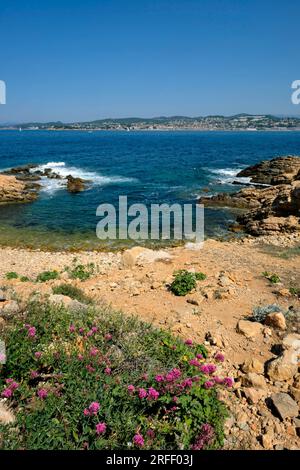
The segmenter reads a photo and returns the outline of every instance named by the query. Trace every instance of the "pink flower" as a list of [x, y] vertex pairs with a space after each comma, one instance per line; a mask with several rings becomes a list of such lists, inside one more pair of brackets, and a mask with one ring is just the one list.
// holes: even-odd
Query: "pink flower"
[[1, 396], [5, 398], [9, 398], [12, 397], [13, 393], [14, 392], [10, 389], [12, 388], [7, 388], [5, 389], [4, 389], [1, 395]]
[[83, 361], [84, 357], [82, 354], [78, 354], [77, 358], [78, 358], [79, 361]]
[[200, 360], [203, 359], [203, 355], [199, 353], [196, 355], [196, 358]]
[[4, 353], [0, 353], [0, 364], [5, 362], [6, 360], [6, 355]]
[[69, 328], [70, 333], [74, 333], [76, 330], [74, 325], [72, 323]]
[[189, 362], [189, 364], [195, 366], [195, 367], [199, 367], [200, 365], [200, 364], [197, 359], [191, 359]]
[[227, 377], [223, 379], [223, 384], [228, 387], [229, 387], [229, 388], [233, 386], [234, 382], [233, 378], [229, 377]]
[[215, 359], [217, 362], [224, 362], [225, 357], [224, 356], [222, 353], [218, 352], [217, 354], [216, 352]]
[[94, 347], [90, 349], [90, 355], [92, 356], [96, 356], [98, 354], [99, 350], [95, 347]]
[[43, 352], [37, 351], [39, 352], [35, 352], [34, 356], [36, 356], [34, 357], [38, 359], [41, 358], [42, 354], [42, 353]]
[[94, 325], [91, 329], [91, 330], [93, 334], [97, 332], [98, 330], [99, 329], [95, 326]]
[[34, 327], [29, 327], [28, 330], [28, 337], [33, 338], [36, 336], [36, 328]]
[[146, 390], [143, 388], [139, 388], [138, 396], [142, 399], [147, 397], [147, 395], [148, 395]]
[[12, 391], [16, 390], [19, 386], [19, 384], [17, 382], [13, 381], [10, 383], [10, 387], [9, 387]]
[[85, 366], [87, 367], [85, 368], [89, 371], [87, 372], [94, 373], [96, 369], [89, 364]]
[[214, 386], [214, 382], [212, 381], [207, 381], [204, 383], [204, 387], [207, 389], [209, 389], [213, 387]]
[[30, 378], [33, 379], [37, 378], [39, 374], [38, 373], [38, 372], [33, 370], [33, 371], [30, 372]]
[[104, 373], [107, 375], [111, 375], [111, 368], [107, 367], [104, 369]]
[[96, 415], [100, 409], [100, 404], [97, 402], [92, 402], [89, 406], [88, 411], [89, 409], [90, 414]]
[[191, 450], [201, 450], [207, 445], [211, 443], [215, 436], [214, 428], [209, 424], [208, 423], [202, 425], [200, 433], [197, 437], [195, 443], [191, 446]]
[[144, 445], [144, 439], [142, 435], [140, 434], [136, 434], [133, 439], [134, 444], [138, 447], [143, 447]]
[[78, 331], [79, 331], [80, 334], [84, 334], [84, 330], [81, 326]]
[[130, 394], [134, 393], [135, 389], [136, 388], [132, 385], [129, 385], [127, 388], [127, 389], [129, 393]]
[[188, 378], [184, 380], [181, 385], [185, 388], [190, 388], [193, 384], [193, 382], [191, 378]]
[[112, 339], [112, 335], [110, 333], [106, 333], [108, 334], [105, 334], [105, 338], [108, 342], [109, 341]]
[[155, 381], [159, 383], [164, 381], [165, 377], [164, 379], [164, 376], [159, 374], [160, 375], [156, 375], [155, 377]]
[[212, 379], [217, 384], [223, 384], [223, 379], [217, 376], [213, 376]]
[[43, 389], [38, 390], [37, 394], [39, 398], [43, 400], [44, 399], [48, 396], [48, 391], [46, 389], [42, 388]]
[[193, 345], [193, 343], [192, 339], [187, 339], [185, 342], [186, 345], [191, 346]]
[[203, 372], [205, 374], [209, 375], [215, 372], [216, 370], [216, 366], [213, 364], [203, 364], [200, 368], [201, 372]]
[[148, 391], [148, 399], [151, 400], [157, 400], [159, 396], [159, 392], [157, 391], [152, 387], [150, 387]]
[[166, 373], [166, 377], [165, 377], [168, 382], [171, 382], [177, 379], [181, 376], [181, 371], [179, 369], [173, 368], [167, 375]]
[[102, 422], [97, 424], [96, 425], [96, 432], [98, 435], [103, 434], [106, 432], [106, 424]]
[[84, 415], [86, 416], [90, 416], [90, 413], [88, 409], [86, 407], [83, 412]]

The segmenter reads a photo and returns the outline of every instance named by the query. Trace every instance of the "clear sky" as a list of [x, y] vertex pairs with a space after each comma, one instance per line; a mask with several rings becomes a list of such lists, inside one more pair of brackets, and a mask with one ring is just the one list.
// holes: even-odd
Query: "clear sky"
[[7, 87], [7, 105], [0, 105], [0, 122], [14, 122], [59, 120], [66, 121], [89, 120], [106, 117], [177, 115], [193, 115], [249, 113], [300, 114], [300, 105], [296, 106], [291, 104], [291, 83], [300, 77], [300, 47], [299, 42], [300, 0], [42, 0], [0, 0], [0, 80], [5, 80]]

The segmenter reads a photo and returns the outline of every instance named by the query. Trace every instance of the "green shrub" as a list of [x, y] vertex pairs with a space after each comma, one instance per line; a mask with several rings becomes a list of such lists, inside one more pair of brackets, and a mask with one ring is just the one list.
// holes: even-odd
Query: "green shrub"
[[252, 321], [264, 323], [265, 319], [268, 314], [278, 312], [282, 312], [282, 308], [275, 304], [271, 304], [273, 305], [259, 306], [254, 308], [253, 311], [251, 319]]
[[266, 278], [273, 284], [275, 284], [281, 282], [281, 281], [280, 277], [276, 274], [275, 273], [263, 272], [262, 275]]
[[300, 288], [291, 287], [289, 290], [291, 294], [296, 296], [300, 297]]
[[39, 282], [46, 282], [50, 280], [54, 280], [59, 278], [59, 273], [55, 270], [53, 271], [45, 271], [40, 273], [37, 277], [36, 281]]
[[12, 279], [16, 279], [18, 278], [18, 274], [15, 272], [7, 272], [5, 275], [6, 279], [10, 280]]
[[26, 282], [30, 281], [29, 277], [25, 276], [21, 276], [20, 279], [21, 282]]
[[206, 275], [200, 272], [196, 273], [190, 272], [186, 270], [179, 270], [174, 273], [174, 280], [170, 286], [170, 290], [177, 296], [185, 296], [195, 288], [196, 288], [196, 281], [206, 279]]
[[58, 286], [53, 287], [52, 290], [54, 294], [64, 295], [76, 300], [80, 302], [88, 304], [91, 303], [91, 299], [87, 296], [86, 296], [82, 290], [75, 286], [70, 285], [72, 284], [67, 284], [63, 283]]
[[90, 263], [86, 265], [80, 264], [76, 265], [71, 268], [66, 268], [69, 273], [69, 274], [72, 279], [79, 279], [82, 281], [84, 281], [88, 279], [93, 275], [95, 271], [95, 267], [94, 263]]
[[[0, 393], [12, 386], [6, 379], [12, 379], [17, 382], [11, 397], [7, 398], [8, 404], [15, 410], [16, 422], [6, 426], [0, 425], [2, 450], [17, 449], [35, 450], [56, 449], [66, 450], [85, 449], [97, 450], [132, 449], [134, 445], [134, 436], [139, 433], [144, 439], [144, 449], [189, 449], [200, 441], [206, 433], [205, 448], [214, 449], [222, 447], [224, 420], [226, 416], [225, 406], [217, 399], [217, 387], [229, 385], [230, 379], [226, 379], [223, 385], [216, 385], [199, 367], [209, 367], [204, 364], [207, 353], [204, 346], [185, 343], [166, 332], [157, 329], [132, 317], [124, 317], [119, 313], [90, 307], [84, 316], [79, 316], [63, 308], [47, 304], [32, 303], [27, 306], [25, 319], [18, 320], [13, 316], [5, 338], [7, 349], [7, 364], [0, 366]], [[105, 423], [106, 427], [104, 434], [97, 435], [96, 428], [97, 423]], [[101, 408], [92, 414], [89, 407], [94, 402], [99, 402]], [[140, 398], [145, 392], [148, 398]]]

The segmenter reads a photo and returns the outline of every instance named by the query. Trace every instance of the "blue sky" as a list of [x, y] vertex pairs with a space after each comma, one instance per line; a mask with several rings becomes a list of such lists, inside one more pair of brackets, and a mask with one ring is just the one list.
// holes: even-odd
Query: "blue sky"
[[89, 120], [106, 117], [181, 115], [233, 114], [241, 112], [255, 113], [300, 114], [300, 107], [291, 104], [291, 82], [300, 78], [299, 41], [300, 0], [89, 0], [0, 0], [0, 33], [1, 47], [0, 80], [5, 80], [7, 87], [7, 105], [0, 105], [0, 122], [11, 122], [61, 120], [66, 121]]

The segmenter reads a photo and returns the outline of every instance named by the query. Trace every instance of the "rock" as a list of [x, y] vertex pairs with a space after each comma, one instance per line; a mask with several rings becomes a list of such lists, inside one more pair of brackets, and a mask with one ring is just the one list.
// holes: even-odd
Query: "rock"
[[168, 252], [161, 250], [156, 251], [148, 249], [144, 247], [137, 246], [132, 248], [125, 251], [122, 255], [122, 263], [125, 268], [130, 268], [136, 265], [141, 265], [150, 263], [158, 261], [164, 261], [168, 262], [171, 260], [171, 256]]
[[3, 302], [7, 300], [6, 297], [6, 296], [5, 292], [1, 289], [0, 290], [0, 302]]
[[87, 181], [80, 178], [74, 178], [73, 176], [69, 175], [67, 177], [67, 188], [69, 192], [73, 193], [77, 193], [85, 190]]
[[205, 336], [205, 340], [208, 341], [209, 344], [222, 348], [224, 347], [224, 341], [221, 335], [219, 334], [212, 334], [211, 332], [207, 332]]
[[278, 414], [283, 421], [287, 418], [293, 418], [298, 416], [299, 409], [297, 404], [288, 394], [284, 393], [276, 393], [271, 395], [270, 399], [273, 406]]
[[251, 387], [248, 387], [244, 389], [243, 392], [247, 400], [250, 404], [254, 404], [258, 403], [261, 399], [265, 397], [266, 394], [264, 390]]
[[300, 353], [300, 334], [294, 333], [292, 333], [285, 336], [282, 341], [282, 346], [286, 349], [291, 349], [295, 351]]
[[242, 368], [243, 372], [247, 373], [252, 372], [259, 374], [263, 374], [264, 372], [264, 365], [262, 362], [255, 358], [250, 359], [246, 360], [242, 366]]
[[266, 449], [270, 450], [274, 448], [273, 447], [274, 434], [270, 432], [267, 433], [261, 436], [262, 447], [263, 445], [264, 449]]
[[246, 338], [250, 339], [254, 339], [262, 333], [263, 327], [264, 326], [259, 323], [246, 320], [240, 320], [237, 325], [237, 332], [243, 334]]
[[83, 313], [87, 310], [88, 306], [76, 300], [64, 295], [58, 294], [51, 294], [48, 299], [50, 303], [55, 305], [57, 306], [61, 306], [61, 305], [70, 310], [77, 313]]
[[238, 216], [236, 221], [243, 227], [245, 231], [255, 236], [289, 232], [300, 232], [300, 226], [299, 222], [300, 214], [300, 184], [299, 171], [300, 157], [282, 157], [270, 161], [264, 162], [244, 170], [240, 174], [249, 174], [254, 175], [252, 179], [256, 184], [259, 180], [268, 181], [268, 183], [264, 183], [272, 186], [261, 188], [254, 187], [245, 188], [236, 193], [230, 194], [226, 193], [217, 195], [212, 197], [202, 197], [199, 202], [209, 206], [221, 206], [236, 207], [248, 209], [248, 211]]
[[265, 324], [272, 327], [277, 328], [281, 330], [286, 330], [287, 326], [286, 325], [286, 321], [284, 315], [280, 312], [274, 312], [268, 314], [265, 319]]
[[17, 180], [15, 176], [8, 176], [2, 174], [0, 177], [0, 203], [26, 203], [31, 202], [37, 199], [37, 193], [27, 188], [25, 183]]
[[5, 425], [11, 424], [15, 422], [15, 417], [12, 411], [2, 402], [0, 402], [0, 424]]
[[0, 316], [2, 316], [4, 318], [8, 318], [20, 312], [20, 308], [18, 303], [17, 302], [13, 300], [9, 300], [4, 304], [2, 308], [0, 308]]
[[290, 293], [289, 289], [283, 288], [276, 291], [275, 292], [276, 294], [282, 297], [291, 297], [291, 293]]
[[292, 379], [297, 372], [298, 368], [295, 353], [293, 350], [285, 350], [282, 355], [275, 359], [271, 361], [267, 364], [267, 374], [269, 378], [275, 381], [287, 381]]
[[262, 375], [253, 372], [249, 372], [246, 376], [242, 377], [242, 382], [244, 386], [248, 387], [252, 387], [256, 389], [260, 389], [264, 390], [268, 387], [267, 386], [265, 379]]

